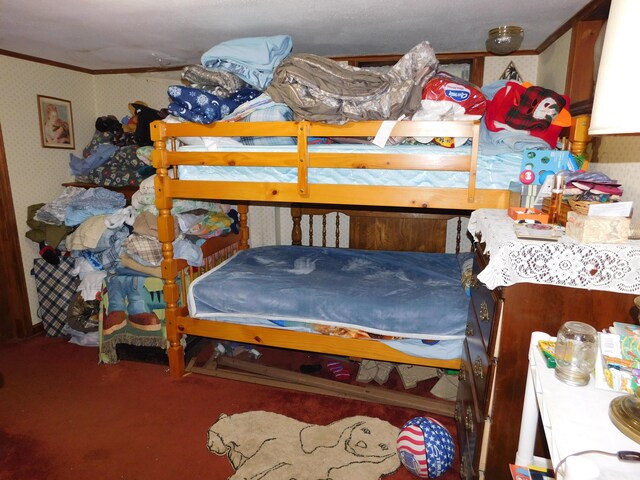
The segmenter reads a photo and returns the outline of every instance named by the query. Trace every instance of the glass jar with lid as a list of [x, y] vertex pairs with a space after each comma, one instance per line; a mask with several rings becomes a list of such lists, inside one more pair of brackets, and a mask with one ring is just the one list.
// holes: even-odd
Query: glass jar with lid
[[555, 358], [556, 362], [555, 373], [556, 377], [567, 384], [577, 386], [587, 385], [595, 365], [597, 354], [597, 333], [594, 327], [585, 323], [577, 321], [568, 321], [562, 325], [557, 335], [555, 350]]

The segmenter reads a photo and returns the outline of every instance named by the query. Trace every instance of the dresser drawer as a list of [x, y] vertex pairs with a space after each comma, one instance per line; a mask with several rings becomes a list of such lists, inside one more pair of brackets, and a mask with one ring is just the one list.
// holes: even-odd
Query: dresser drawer
[[459, 378], [459, 385], [454, 416], [456, 421], [460, 449], [467, 445], [471, 452], [476, 452], [477, 441], [480, 437], [484, 422], [483, 412], [478, 400], [477, 389], [473, 377], [472, 366], [469, 360], [469, 352], [466, 341], [463, 351], [463, 356]]
[[480, 331], [482, 336], [482, 340], [485, 346], [485, 350], [489, 350], [491, 332], [497, 312], [497, 306], [500, 300], [497, 292], [489, 289], [477, 279], [477, 275], [482, 271], [483, 265], [476, 255], [473, 266], [473, 274], [471, 286], [471, 302]]
[[463, 480], [475, 480], [479, 478], [477, 471], [474, 466], [474, 451], [470, 449], [467, 444], [464, 448], [460, 447], [461, 448], [460, 455], [460, 478]]
[[460, 375], [468, 375], [468, 381], [474, 386], [475, 395], [481, 411], [484, 411], [487, 388], [488, 383], [487, 380], [490, 373], [491, 362], [487, 353], [486, 348], [481, 335], [481, 328], [475, 315], [470, 315], [467, 325], [466, 334], [467, 332], [466, 343], [467, 349], [465, 354], [468, 355], [465, 359], [465, 364], [468, 365], [467, 372]]

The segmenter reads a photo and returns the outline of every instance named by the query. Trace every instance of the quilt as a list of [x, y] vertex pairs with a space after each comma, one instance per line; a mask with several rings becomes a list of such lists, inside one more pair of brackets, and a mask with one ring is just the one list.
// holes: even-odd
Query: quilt
[[166, 349], [167, 345], [164, 315], [166, 306], [163, 295], [163, 279], [149, 276], [133, 275], [114, 275], [106, 278], [103, 285], [99, 319], [99, 359], [101, 363], [109, 364], [118, 362], [116, 346], [122, 344], [144, 347], [155, 347]]

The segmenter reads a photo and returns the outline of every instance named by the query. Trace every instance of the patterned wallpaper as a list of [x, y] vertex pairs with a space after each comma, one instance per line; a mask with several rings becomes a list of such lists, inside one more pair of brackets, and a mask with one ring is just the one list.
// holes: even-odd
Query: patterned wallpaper
[[128, 104], [140, 100], [156, 110], [168, 107], [169, 99], [167, 93], [167, 87], [174, 84], [180, 84], [180, 71], [167, 71], [167, 72], [140, 74], [98, 75], [94, 77], [96, 96], [96, 111], [100, 115], [114, 114], [120, 121], [124, 116], [129, 115]]
[[527, 81], [535, 84], [537, 82], [538, 58], [534, 55], [516, 55], [512, 56], [489, 56], [485, 58], [485, 64], [483, 80], [483, 85], [488, 84], [500, 79], [510, 62], [513, 62], [523, 81]]
[[[59, 195], [62, 190], [61, 183], [72, 180], [68, 166], [70, 153], [80, 154], [84, 142], [90, 138], [95, 120], [95, 92], [92, 76], [4, 56], [0, 56], [0, 112], [0, 116], [11, 185], [24, 271], [28, 290], [33, 323], [38, 323], [35, 284], [30, 274], [33, 261], [38, 255], [38, 246], [24, 235], [28, 228], [26, 224], [27, 206], [38, 203], [47, 203]], [[42, 148], [39, 132], [37, 94], [60, 98], [71, 101], [76, 150]]]
[[595, 171], [600, 171], [606, 174], [611, 178], [620, 181], [624, 189], [622, 199], [628, 201], [633, 201], [635, 206], [633, 214], [633, 222], [640, 222], [640, 135], [634, 136], [616, 136], [602, 137], [599, 149], [597, 162], [592, 162], [590, 166], [590, 170]]
[[[68, 170], [69, 153], [79, 154], [93, 133], [97, 116], [112, 114], [119, 118], [129, 114], [127, 104], [140, 99], [154, 108], [165, 108], [168, 101], [166, 94], [167, 86], [179, 82], [179, 72], [165, 72], [157, 74], [104, 75], [94, 76], [0, 55], [0, 87], [4, 93], [0, 98], [0, 122], [2, 126], [25, 275], [29, 294], [33, 322], [37, 323], [37, 299], [34, 282], [29, 273], [34, 259], [39, 255], [37, 246], [25, 237], [27, 207], [32, 204], [49, 202], [58, 196], [62, 190], [61, 183], [72, 180]], [[640, 206], [639, 183], [627, 180], [640, 178], [640, 163], [637, 158], [640, 147], [640, 137], [617, 137], [603, 139], [600, 151], [600, 161], [592, 165], [612, 177], [625, 180], [625, 197]], [[37, 120], [38, 114], [36, 96], [39, 94], [70, 100], [72, 104], [76, 149], [71, 151], [42, 148]], [[290, 242], [291, 224], [289, 210], [266, 206], [253, 206], [250, 211], [251, 244], [255, 246]], [[548, 62], [539, 68], [537, 56], [514, 56], [510, 57], [487, 57], [485, 64], [484, 83], [498, 79], [511, 60], [524, 79], [534, 83], [549, 67]], [[455, 244], [455, 221], [451, 221], [447, 243], [447, 251], [452, 251]], [[348, 218], [341, 218], [342, 245], [348, 243]], [[319, 244], [318, 236], [313, 242]], [[463, 249], [470, 247], [467, 242]], [[318, 234], [321, 227], [315, 228]]]

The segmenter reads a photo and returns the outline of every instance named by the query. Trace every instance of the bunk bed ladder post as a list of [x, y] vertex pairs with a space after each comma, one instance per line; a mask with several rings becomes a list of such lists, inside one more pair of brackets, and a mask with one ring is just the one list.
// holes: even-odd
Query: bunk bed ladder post
[[174, 219], [171, 213], [173, 203], [170, 192], [170, 178], [168, 174], [167, 161], [166, 139], [162, 125], [158, 123], [153, 123], [151, 129], [152, 137], [154, 141], [154, 149], [152, 154], [153, 164], [156, 169], [155, 187], [156, 199], [156, 206], [159, 212], [158, 217], [158, 238], [162, 245], [163, 259], [161, 265], [162, 277], [164, 281], [163, 293], [166, 304], [165, 317], [166, 328], [169, 345], [168, 352], [170, 371], [170, 375], [175, 378], [179, 378], [184, 375], [185, 369], [184, 350], [181, 341], [182, 335], [179, 331], [177, 323], [178, 317], [178, 304], [180, 296], [180, 289], [177, 284], [176, 279], [178, 275], [177, 261], [174, 259], [172, 243], [175, 239], [174, 228]]
[[298, 123], [298, 136], [297, 140], [298, 144], [298, 194], [303, 197], [308, 197], [309, 195], [308, 173], [309, 163], [308, 141], [309, 131], [309, 121], [302, 121]]
[[468, 200], [469, 203], [474, 203], [475, 199], [476, 182], [478, 161], [480, 126], [480, 121], [475, 120], [473, 123], [471, 128], [472, 132], [472, 143], [469, 173]]

